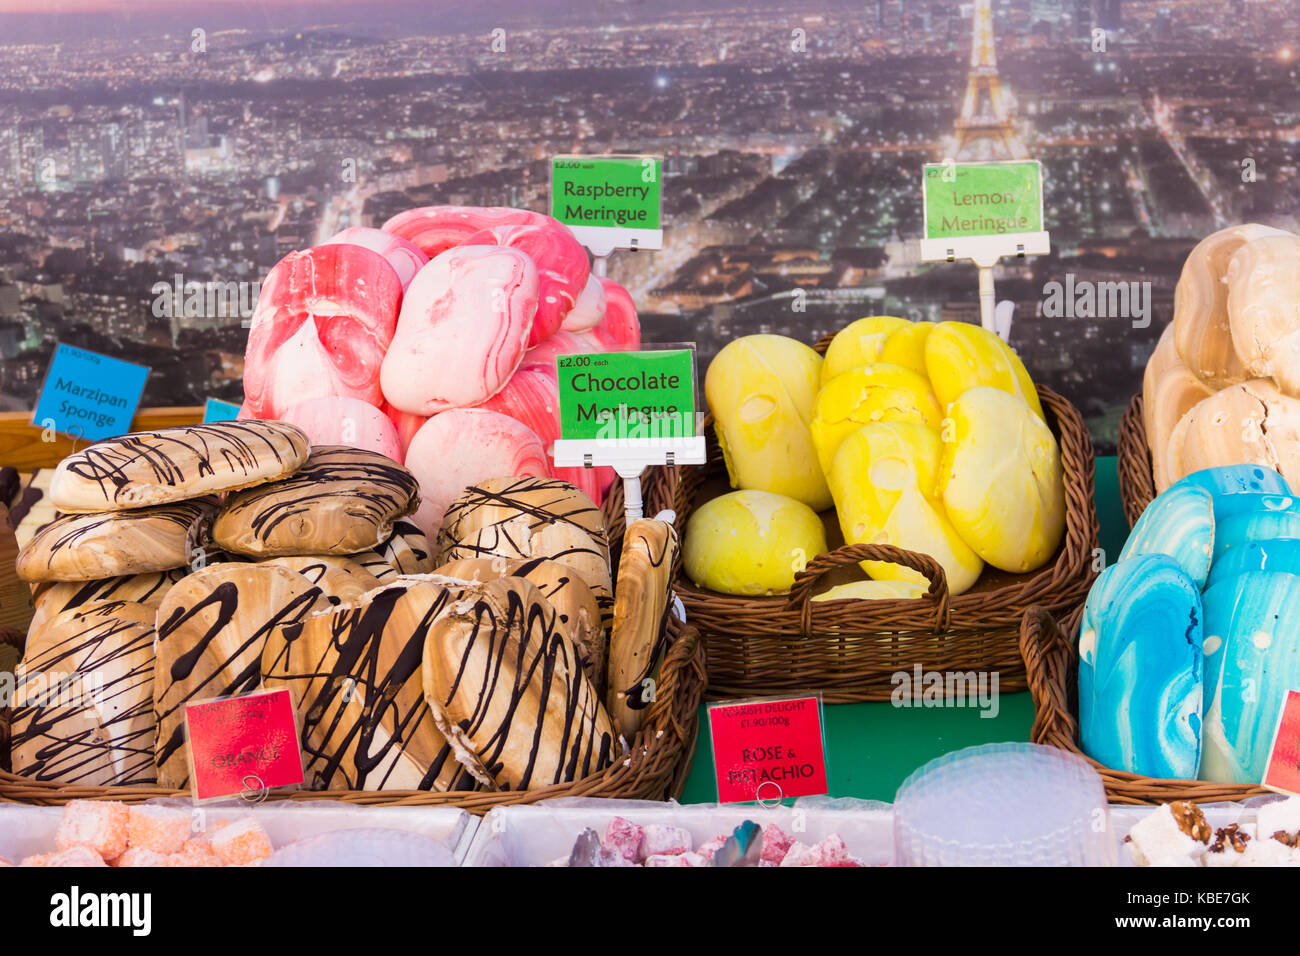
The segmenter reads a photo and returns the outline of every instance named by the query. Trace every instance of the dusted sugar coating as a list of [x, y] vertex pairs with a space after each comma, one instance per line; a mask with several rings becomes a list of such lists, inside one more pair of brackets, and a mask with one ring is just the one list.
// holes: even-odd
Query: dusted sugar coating
[[56, 509], [67, 514], [132, 509], [190, 499], [210, 494], [251, 486], [290, 475], [305, 462], [310, 444], [306, 435], [293, 426], [281, 422], [230, 421], [134, 433], [96, 443], [62, 460], [53, 474], [49, 496]]
[[438, 576], [478, 583], [509, 577], [521, 577], [533, 583], [556, 611], [561, 627], [578, 650], [584, 670], [599, 694], [604, 693], [608, 650], [608, 635], [603, 627], [600, 609], [591, 590], [571, 567], [543, 558], [528, 560], [494, 557], [458, 559], [445, 564], [434, 572]]
[[750, 335], [728, 342], [709, 365], [705, 380], [705, 392], [733, 489], [768, 491], [794, 498], [820, 512], [830, 506], [832, 500], [819, 462], [810, 428], [823, 360], [813, 349], [792, 339], [773, 335]]
[[348, 398], [322, 397], [308, 400], [291, 407], [283, 413], [282, 420], [294, 425], [307, 435], [312, 446], [333, 445], [351, 446], [383, 455], [399, 463], [403, 460], [404, 448], [394, 422], [378, 408], [358, 399]]
[[977, 325], [950, 321], [938, 324], [927, 337], [925, 345], [926, 370], [932, 387], [941, 407], [945, 408], [969, 388], [977, 386], [990, 386], [1021, 398], [1040, 419], [1044, 417], [1037, 391], [1018, 355], [994, 333]]
[[560, 329], [572, 332], [582, 332], [592, 329], [603, 321], [606, 310], [607, 295], [600, 276], [589, 274], [587, 281], [572, 308], [564, 318]]
[[351, 603], [369, 591], [381, 586], [380, 580], [359, 563], [348, 557], [315, 555], [311, 556], [286, 556], [264, 559], [260, 564], [284, 567], [302, 575], [312, 584], [320, 589], [324, 595], [332, 604]]
[[423, 682], [425, 697], [436, 723], [456, 751], [458, 759], [486, 786], [504, 790], [529, 790], [583, 778], [608, 768], [616, 756], [614, 726], [583, 671], [576, 650], [559, 627], [555, 611], [535, 587], [521, 578], [511, 578], [468, 587], [462, 597], [430, 627], [424, 649]]
[[1205, 727], [1200, 779], [1228, 783], [1258, 784], [1263, 778], [1286, 691], [1300, 687], [1300, 604], [1295, 600], [1300, 578], [1278, 571], [1252, 571], [1210, 588], [1204, 593], [1205, 621]]
[[431, 415], [446, 409], [477, 405], [501, 390], [522, 361], [537, 310], [539, 272], [530, 257], [514, 249], [475, 245], [456, 247], [436, 257], [416, 276], [405, 296], [392, 345], [383, 360], [380, 378], [385, 399], [395, 408], [418, 415]]
[[1158, 495], [1146, 509], [1135, 524], [1119, 556], [1119, 560], [1149, 554], [1164, 554], [1174, 559], [1200, 590], [1205, 587], [1214, 551], [1215, 527], [1214, 497], [1208, 490], [1191, 484], [1179, 484]]
[[404, 291], [417, 272], [429, 259], [416, 245], [401, 237], [379, 229], [358, 226], [344, 229], [322, 245], [344, 244], [360, 246], [380, 255], [395, 269]]
[[157, 638], [153, 704], [158, 725], [155, 759], [160, 787], [183, 790], [190, 784], [184, 718], [186, 704], [255, 691], [261, 683], [260, 661], [268, 637], [275, 629], [332, 607], [321, 591], [300, 574], [283, 567], [251, 564], [217, 564], [190, 575], [171, 589], [157, 612]]
[[176, 569], [188, 565], [193, 555], [207, 543], [209, 526], [217, 509], [216, 498], [202, 498], [129, 511], [67, 515], [42, 528], [17, 557], [18, 576], [26, 581], [93, 581], [106, 578]]
[[[982, 571], [983, 561], [961, 538], [936, 495], [941, 458], [940, 436], [926, 425], [915, 422], [878, 422], [859, 428], [840, 445], [828, 476], [845, 542], [886, 544], [930, 556], [944, 568], [949, 593], [959, 595], [972, 587]], [[898, 564], [868, 560], [860, 565], [874, 579], [912, 582], [927, 587], [929, 583], [919, 572]]]
[[524, 224], [496, 226], [485, 229], [465, 240], [465, 245], [496, 245], [517, 250], [527, 256], [536, 267], [539, 282], [536, 312], [528, 341], [529, 346], [536, 345], [558, 332], [565, 318], [574, 307], [588, 283], [590, 270], [588, 254], [567, 226], [548, 216], [543, 216], [540, 220]]
[[726, 594], [756, 595], [788, 592], [793, 585], [795, 571], [828, 548], [823, 526], [817, 514], [796, 499], [761, 491], [737, 491], [710, 500], [694, 511], [687, 526], [683, 566], [688, 576], [699, 586]]
[[46, 623], [64, 611], [103, 601], [119, 601], [139, 603], [155, 608], [160, 604], [168, 589], [188, 573], [188, 568], [179, 568], [168, 571], [116, 577], [90, 581], [68, 582], [47, 582], [35, 586], [33, 592], [34, 615], [28, 629], [28, 633], [37, 633]]
[[548, 217], [531, 211], [506, 207], [484, 207], [442, 205], [415, 208], [395, 215], [383, 224], [382, 231], [394, 234], [413, 243], [431, 259], [451, 248], [465, 243], [471, 236], [485, 229], [514, 225], [524, 225], [544, 222]]
[[607, 707], [617, 729], [629, 742], [640, 728], [654, 698], [650, 681], [667, 646], [666, 629], [672, 604], [671, 585], [673, 571], [679, 552], [679, 536], [671, 523], [655, 519], [639, 519], [630, 524], [625, 535], [619, 566], [609, 653], [609, 684], [606, 694]]
[[413, 512], [419, 500], [417, 479], [407, 469], [384, 455], [356, 448], [317, 445], [305, 465], [290, 478], [230, 495], [213, 524], [214, 541], [227, 551], [256, 558], [298, 554], [353, 554], [377, 546], [391, 534], [394, 521]]
[[943, 449], [937, 493], [951, 522], [965, 542], [986, 562], [1010, 573], [1025, 573], [1043, 566], [1056, 551], [1065, 530], [1065, 496], [1059, 447], [1048, 426], [1021, 399], [993, 387], [979, 386], [967, 390], [948, 407], [948, 424], [942, 433]]
[[1286, 235], [1281, 230], [1251, 223], [1221, 229], [1200, 241], [1187, 257], [1175, 289], [1173, 322], [1175, 345], [1184, 365], [1198, 378], [1215, 390], [1245, 381], [1250, 375], [1235, 347], [1228, 309], [1229, 287], [1225, 280], [1232, 257], [1247, 242], [1270, 235]]
[[821, 371], [821, 384], [825, 383], [851, 369], [881, 361], [881, 354], [886, 341], [897, 332], [907, 327], [907, 320], [891, 316], [868, 316], [855, 321], [836, 334], [829, 345]]
[[306, 781], [312, 789], [347, 790], [455, 790], [472, 788], [473, 780], [456, 759], [424, 702], [421, 674], [425, 639], [430, 627], [460, 596], [456, 589], [410, 579], [371, 591], [354, 601], [271, 632], [262, 653], [261, 668], [265, 687], [290, 689], [298, 715]]
[[153, 755], [156, 724], [153, 709], [154, 650], [154, 609], [138, 603], [112, 601], [87, 604], [64, 612], [29, 633], [23, 657], [15, 672], [16, 685], [10, 745], [13, 771], [20, 776], [78, 786], [151, 785], [155, 779]]
[[599, 603], [606, 626], [612, 622], [613, 594], [608, 534], [601, 510], [577, 488], [559, 479], [524, 477], [492, 477], [465, 488], [447, 511], [438, 536], [438, 550], [441, 563], [473, 557], [546, 558], [571, 567], [588, 584]]
[[421, 503], [412, 521], [431, 538], [437, 534], [448, 508], [469, 486], [500, 475], [548, 477], [551, 473], [551, 465], [540, 438], [528, 427], [510, 417], [489, 410], [474, 408], [447, 411], [433, 417], [414, 437], [407, 454], [407, 465], [419, 481]]
[[598, 277], [607, 297], [604, 319], [590, 330], [590, 335], [608, 351], [635, 351], [641, 347], [641, 332], [636, 307], [627, 289], [612, 279]]
[[338, 243], [288, 254], [266, 276], [252, 320], [245, 357], [244, 378], [246, 405], [255, 419], [274, 419], [295, 404], [314, 397], [355, 397], [378, 407], [383, 400], [379, 381], [380, 365], [393, 339], [404, 289], [396, 271], [381, 255], [359, 246]]
[[[58, 851], [64, 852], [78, 848], [89, 850], [103, 859], [115, 859], [126, 849], [129, 814], [126, 804], [115, 801], [72, 800], [66, 805], [55, 835], [55, 845]], [[89, 859], [74, 859], [59, 863], [52, 862], [47, 865], [100, 865]]]
[[880, 362], [851, 369], [827, 381], [817, 395], [810, 431], [823, 473], [829, 472], [835, 454], [843, 440], [864, 425], [882, 421], [901, 421], [921, 423], [935, 429], [939, 427], [942, 417], [938, 403], [925, 377], [903, 366]]
[[1145, 555], [1114, 564], [1104, 570], [1093, 585], [1085, 605], [1079, 641], [1079, 674], [1080, 742], [1085, 752], [1106, 767], [1157, 778], [1195, 779], [1201, 756], [1203, 669], [1203, 611], [1199, 589], [1172, 558], [1162, 555]]

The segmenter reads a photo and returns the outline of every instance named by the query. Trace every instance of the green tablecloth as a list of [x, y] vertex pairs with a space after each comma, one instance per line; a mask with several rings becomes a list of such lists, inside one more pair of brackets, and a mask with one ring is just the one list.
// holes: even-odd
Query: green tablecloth
[[[886, 702], [826, 706], [825, 727], [830, 794], [839, 797], [854, 797], [892, 801], [899, 785], [912, 771], [934, 757], [964, 747], [989, 742], [1027, 740], [1033, 719], [1033, 706], [1028, 692], [1001, 695], [995, 716], [985, 717], [974, 708], [900, 708]], [[1097, 504], [1102, 546], [1109, 564], [1118, 555], [1128, 531], [1120, 500], [1115, 457], [1097, 459]], [[705, 710], [701, 708], [699, 741], [691, 771], [681, 799], [685, 803], [715, 802], [717, 794], [712, 769], [711, 742]]]

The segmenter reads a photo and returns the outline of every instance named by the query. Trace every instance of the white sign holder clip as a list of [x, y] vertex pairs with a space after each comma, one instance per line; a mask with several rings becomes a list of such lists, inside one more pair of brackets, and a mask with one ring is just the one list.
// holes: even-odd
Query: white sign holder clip
[[920, 239], [922, 261], [943, 261], [952, 262], [958, 259], [970, 259], [978, 268], [981, 325], [987, 330], [996, 331], [993, 269], [1002, 256], [1042, 255], [1050, 252], [1050, 240], [1048, 231], [966, 237]]
[[612, 466], [624, 483], [625, 513], [629, 522], [644, 517], [640, 475], [646, 466], [704, 465], [707, 460], [704, 436], [687, 436], [676, 438], [645, 438], [574, 440], [556, 440], [553, 455], [556, 467], [585, 467]]

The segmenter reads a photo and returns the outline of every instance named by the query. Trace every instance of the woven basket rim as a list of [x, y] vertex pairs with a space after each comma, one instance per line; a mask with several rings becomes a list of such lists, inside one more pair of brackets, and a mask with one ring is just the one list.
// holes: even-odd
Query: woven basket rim
[[1035, 713], [1031, 736], [1033, 742], [1052, 746], [1084, 758], [1101, 776], [1110, 802], [1120, 804], [1158, 804], [1181, 800], [1202, 803], [1239, 800], [1273, 793], [1262, 786], [1153, 778], [1106, 767], [1085, 754], [1078, 743], [1078, 724], [1073, 703], [1075, 664], [1074, 644], [1069, 635], [1077, 633], [1082, 617], [1082, 608], [1077, 609], [1065, 621], [1064, 630], [1054, 614], [1039, 605], [1026, 610], [1020, 634], [1020, 646], [1025, 662]]
[[1121, 418], [1117, 446], [1117, 469], [1122, 507], [1129, 525], [1133, 526], [1146, 508], [1156, 496], [1155, 481], [1145, 425], [1144, 410], [1144, 397], [1139, 391], [1129, 402]]
[[[1032, 572], [1016, 576], [998, 589], [947, 595], [946, 588], [932, 588], [927, 598], [868, 602], [837, 601], [817, 602], [810, 609], [813, 635], [840, 636], [845, 626], [863, 631], [910, 629], [932, 632], [945, 615], [941, 604], [945, 599], [955, 621], [938, 630], [961, 629], [971, 615], [1003, 614], [1003, 624], [1016, 631], [1023, 610], [1036, 603], [1067, 610], [1082, 598], [1091, 582], [1094, 551], [1100, 544], [1095, 505], [1095, 463], [1091, 442], [1080, 415], [1069, 402], [1042, 385], [1038, 390], [1051, 414], [1061, 424], [1055, 430], [1062, 445], [1067, 500], [1066, 528], [1055, 560]], [[721, 594], [697, 586], [683, 573], [677, 574], [676, 588], [688, 610], [708, 615], [710, 610], [734, 623], [723, 631], [741, 636], [751, 624], [765, 629], [777, 618], [786, 629], [799, 628], [800, 611], [790, 607], [791, 595], [738, 596]], [[657, 470], [651, 484], [669, 483], [680, 527], [693, 510], [695, 494], [717, 462], [706, 465]], [[796, 584], [836, 564], [849, 562], [854, 545], [845, 545], [814, 559], [796, 579]], [[910, 566], [933, 562], [926, 555], [911, 554]], [[707, 641], [712, 639], [714, 627], [701, 627]]]

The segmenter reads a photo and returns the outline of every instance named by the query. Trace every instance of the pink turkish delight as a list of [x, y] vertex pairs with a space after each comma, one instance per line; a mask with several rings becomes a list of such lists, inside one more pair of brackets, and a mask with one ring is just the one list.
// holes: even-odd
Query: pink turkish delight
[[775, 864], [780, 864], [789, 850], [795, 843], [794, 839], [786, 834], [775, 823], [763, 828], [761, 860]]
[[694, 842], [689, 832], [679, 827], [651, 824], [644, 827], [639, 853], [640, 858], [647, 859], [652, 856], [678, 854], [692, 851]]
[[608, 824], [602, 843], [605, 848], [614, 850], [627, 860], [634, 863], [641, 861], [641, 848], [644, 832], [642, 827], [621, 817], [614, 817]]
[[66, 805], [55, 835], [55, 847], [61, 851], [78, 846], [88, 847], [105, 859], [112, 859], [124, 852], [128, 844], [129, 815], [127, 805], [112, 801], [72, 800]]

